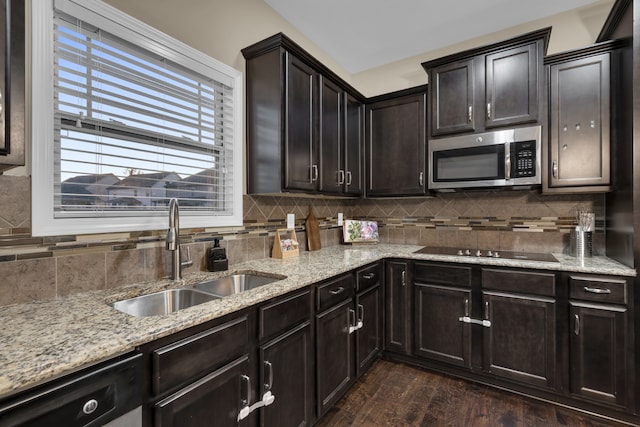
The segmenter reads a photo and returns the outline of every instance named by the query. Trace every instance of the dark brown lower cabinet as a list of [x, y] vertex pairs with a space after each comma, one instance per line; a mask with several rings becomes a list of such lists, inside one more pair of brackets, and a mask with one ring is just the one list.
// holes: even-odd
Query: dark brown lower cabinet
[[316, 358], [317, 380], [317, 408], [318, 416], [322, 415], [335, 404], [348, 388], [354, 376], [353, 361], [353, 347], [350, 329], [354, 325], [355, 314], [352, 308], [353, 298], [348, 299], [317, 315], [316, 316]]
[[381, 286], [379, 285], [360, 293], [356, 296], [356, 303], [359, 328], [356, 332], [356, 377], [361, 376], [366, 370], [377, 358], [381, 350], [382, 337], [381, 322], [382, 316], [381, 293]]
[[608, 403], [624, 407], [628, 404], [626, 392], [628, 378], [626, 354], [627, 307], [601, 305], [572, 301], [570, 305], [571, 333], [570, 345], [571, 375], [571, 393], [578, 396], [603, 403]]
[[261, 408], [261, 425], [266, 427], [273, 426], [285, 427], [290, 426], [306, 426], [311, 425], [312, 415], [312, 401], [313, 397], [311, 384], [312, 376], [312, 365], [310, 357], [312, 350], [310, 324], [308, 321], [303, 324], [265, 344], [260, 347], [261, 385], [260, 384], [261, 396], [270, 391], [275, 398], [271, 405]]
[[250, 382], [247, 374], [250, 368], [248, 357], [245, 355], [204, 377], [155, 404], [154, 409], [154, 426], [161, 427], [200, 427], [205, 425], [226, 426], [250, 425], [249, 418], [239, 422], [237, 418], [241, 408], [248, 403], [246, 399], [250, 392]]
[[628, 304], [633, 296], [633, 289], [624, 278], [607, 276], [571, 274], [568, 280], [570, 292], [569, 309], [570, 373], [570, 393], [576, 398], [616, 408], [624, 408], [628, 410], [634, 410], [633, 390], [630, 386], [634, 369], [629, 346], [632, 341], [633, 328]]
[[412, 279], [409, 262], [400, 260], [385, 261], [385, 318], [386, 322], [385, 331], [385, 350], [408, 355], [411, 351], [411, 343], [410, 339], [411, 329], [410, 321], [411, 309], [410, 301]]
[[483, 367], [485, 371], [498, 377], [536, 386], [554, 388], [556, 376], [556, 310], [555, 299], [548, 297], [490, 292], [483, 292], [483, 305], [485, 325], [483, 329]]
[[455, 365], [470, 368], [471, 364], [471, 323], [464, 321], [471, 318], [471, 289], [461, 289], [427, 284], [415, 283], [415, 322], [414, 326], [415, 354], [418, 356], [449, 363]]

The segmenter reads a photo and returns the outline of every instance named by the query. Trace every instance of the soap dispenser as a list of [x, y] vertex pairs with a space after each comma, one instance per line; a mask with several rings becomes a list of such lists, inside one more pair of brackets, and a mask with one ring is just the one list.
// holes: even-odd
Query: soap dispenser
[[226, 254], [226, 248], [220, 247], [220, 243], [218, 238], [214, 239], [214, 243], [213, 247], [207, 249], [206, 255], [207, 265], [207, 271], [223, 271], [228, 269], [228, 260]]

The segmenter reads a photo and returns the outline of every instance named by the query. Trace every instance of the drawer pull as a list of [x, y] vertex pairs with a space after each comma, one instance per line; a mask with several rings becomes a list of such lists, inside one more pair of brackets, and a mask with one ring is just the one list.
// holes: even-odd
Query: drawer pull
[[611, 292], [611, 290], [606, 288], [602, 289], [603, 288], [593, 288], [585, 286], [583, 289], [585, 289], [583, 290], [590, 293], [601, 294], [610, 294]]
[[334, 290], [333, 290], [328, 291], [333, 295], [337, 295], [343, 292], [345, 289], [344, 287], [340, 287]]
[[367, 273], [362, 276], [363, 278], [368, 280], [371, 279], [375, 278], [375, 273]]

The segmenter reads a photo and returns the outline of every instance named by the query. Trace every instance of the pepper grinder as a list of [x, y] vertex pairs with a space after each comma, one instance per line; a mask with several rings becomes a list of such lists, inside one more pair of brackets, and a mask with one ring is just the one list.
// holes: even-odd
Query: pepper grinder
[[226, 249], [220, 246], [219, 238], [214, 239], [214, 246], [207, 249], [206, 255], [207, 265], [207, 270], [212, 272], [217, 271], [223, 271], [228, 269], [228, 260], [226, 254]]

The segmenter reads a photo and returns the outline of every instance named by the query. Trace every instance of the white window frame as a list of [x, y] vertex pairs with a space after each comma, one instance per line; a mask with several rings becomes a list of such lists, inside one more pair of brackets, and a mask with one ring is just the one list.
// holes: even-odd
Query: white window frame
[[215, 79], [233, 88], [234, 105], [233, 112], [233, 198], [231, 215], [190, 215], [186, 212], [181, 212], [180, 224], [182, 228], [241, 226], [243, 218], [242, 199], [243, 161], [242, 157], [243, 137], [243, 105], [242, 72], [216, 60], [140, 21], [98, 0], [31, 0], [31, 112], [32, 236], [43, 236], [71, 234], [92, 234], [163, 229], [167, 227], [167, 217], [162, 215], [86, 218], [55, 218], [54, 213], [53, 181], [54, 167], [54, 83], [53, 21], [55, 8], [136, 44], [204, 75], [210, 75], [215, 72]]

